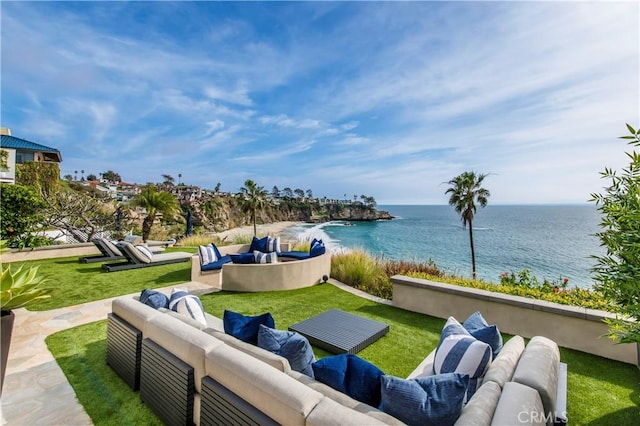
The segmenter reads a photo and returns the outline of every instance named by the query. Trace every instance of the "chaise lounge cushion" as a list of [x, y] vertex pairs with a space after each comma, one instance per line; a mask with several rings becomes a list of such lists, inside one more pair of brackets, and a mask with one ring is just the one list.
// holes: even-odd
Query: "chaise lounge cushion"
[[381, 397], [380, 379], [385, 373], [374, 365], [363, 359], [353, 354], [341, 354], [324, 358], [312, 364], [314, 375], [317, 380], [337, 390], [342, 392], [359, 401], [375, 407], [379, 406]]
[[266, 313], [256, 316], [246, 316], [242, 314], [227, 310], [225, 310], [223, 316], [224, 332], [229, 334], [245, 342], [257, 345], [257, 343], [259, 328], [261, 324], [271, 328], [275, 328], [275, 323], [271, 313]]
[[308, 340], [303, 336], [296, 332], [277, 330], [260, 324], [257, 343], [259, 347], [276, 354], [285, 357], [289, 362], [291, 369], [302, 373], [312, 378], [315, 376], [311, 365], [315, 360], [313, 350]]
[[406, 380], [392, 376], [383, 376], [381, 380], [382, 397], [381, 409], [387, 413], [401, 420], [409, 425], [452, 425], [461, 413], [463, 406], [463, 402], [469, 381], [468, 375], [457, 373], [447, 373], [443, 374]]

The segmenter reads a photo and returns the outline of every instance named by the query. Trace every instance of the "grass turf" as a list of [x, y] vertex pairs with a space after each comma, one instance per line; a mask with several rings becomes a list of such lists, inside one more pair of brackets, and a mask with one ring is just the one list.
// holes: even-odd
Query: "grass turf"
[[[358, 354], [379, 367], [388, 374], [405, 378], [437, 344], [444, 320], [395, 308], [357, 297], [327, 284], [292, 291], [261, 293], [219, 293], [201, 296], [206, 312], [221, 317], [225, 308], [250, 315], [269, 311], [273, 314], [277, 328], [285, 329], [290, 325], [331, 308], [336, 308], [388, 323], [391, 329], [387, 335]], [[106, 320], [53, 334], [46, 341], [64, 371], [82, 403], [96, 425], [123, 424], [158, 424], [158, 420], [140, 401], [139, 397], [106, 365]], [[581, 425], [636, 424], [640, 411], [640, 373], [638, 367], [567, 349], [561, 349], [562, 361], [568, 364], [568, 413], [570, 424]], [[314, 347], [316, 357], [321, 358], [329, 354]]]
[[[146, 288], [157, 288], [190, 281], [191, 261], [109, 273], [102, 269], [102, 263], [81, 264], [76, 257], [51, 259], [11, 263], [13, 269], [24, 263], [26, 267], [39, 266], [39, 274], [48, 278], [48, 282], [43, 285], [51, 289], [50, 298], [39, 301], [27, 308], [33, 311], [42, 311], [89, 302], [141, 291]], [[195, 252], [194, 248], [181, 248], [180, 251]]]

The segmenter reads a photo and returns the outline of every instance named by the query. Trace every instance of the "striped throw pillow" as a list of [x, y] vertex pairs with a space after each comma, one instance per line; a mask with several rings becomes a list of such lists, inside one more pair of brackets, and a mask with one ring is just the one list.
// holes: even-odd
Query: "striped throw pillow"
[[137, 245], [136, 247], [138, 251], [150, 261], [152, 259], [153, 255], [153, 254], [149, 248], [145, 246], [141, 245]]
[[190, 294], [185, 290], [180, 288], [173, 288], [169, 301], [169, 309], [176, 312], [189, 317], [201, 323], [205, 326], [207, 325], [203, 307], [200, 300], [197, 296]]
[[215, 250], [212, 244], [203, 246], [199, 246], [199, 255], [201, 267], [202, 266], [215, 262], [218, 260]]
[[265, 253], [258, 251], [254, 251], [254, 255], [255, 263], [259, 263], [263, 264], [270, 263], [277, 263], [277, 253], [274, 252], [270, 253]]
[[266, 252], [274, 252], [279, 254], [281, 253], [280, 242], [280, 237], [272, 238], [267, 236]]
[[449, 373], [460, 373], [469, 375], [469, 384], [466, 397], [465, 402], [471, 398], [480, 384], [492, 360], [492, 351], [491, 346], [474, 338], [474, 337], [464, 334], [453, 334], [444, 338], [437, 347], [434, 362], [434, 370], [435, 374]]

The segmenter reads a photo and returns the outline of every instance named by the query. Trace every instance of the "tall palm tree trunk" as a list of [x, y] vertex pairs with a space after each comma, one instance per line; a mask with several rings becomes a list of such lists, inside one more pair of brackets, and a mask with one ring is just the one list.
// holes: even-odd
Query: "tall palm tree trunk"
[[470, 219], [469, 224], [469, 233], [470, 243], [472, 262], [472, 279], [476, 280], [476, 271], [475, 254], [473, 236], [473, 229], [472, 222]]
[[256, 216], [256, 213], [254, 209], [252, 216], [253, 216], [253, 220], [254, 236], [257, 236]]
[[155, 215], [149, 215], [143, 220], [142, 233], [142, 237], [145, 242], [148, 240], [151, 230], [153, 224], [155, 220]]

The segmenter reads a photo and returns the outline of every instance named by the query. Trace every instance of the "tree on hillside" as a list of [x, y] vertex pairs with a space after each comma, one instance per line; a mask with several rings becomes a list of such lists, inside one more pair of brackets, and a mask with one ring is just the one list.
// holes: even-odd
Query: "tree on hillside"
[[148, 240], [152, 226], [157, 218], [158, 214], [162, 214], [164, 219], [171, 219], [181, 217], [181, 209], [176, 199], [169, 193], [165, 191], [157, 191], [153, 185], [146, 185], [139, 195], [132, 201], [131, 205], [141, 207], [147, 210], [147, 215], [143, 221], [142, 233], [142, 237], [144, 241]]
[[304, 198], [305, 194], [303, 190], [299, 188], [296, 188], [293, 192], [295, 193], [296, 197], [300, 199]]
[[476, 275], [475, 252], [473, 238], [473, 221], [476, 211], [476, 201], [483, 209], [487, 204], [490, 192], [481, 186], [487, 174], [477, 174], [474, 172], [464, 172], [448, 182], [450, 188], [446, 190], [445, 194], [450, 194], [449, 203], [461, 217], [464, 227], [469, 226], [469, 233], [472, 262], [472, 278], [476, 280]]
[[221, 187], [221, 183], [219, 182], [218, 182], [215, 187], [214, 189], [214, 193], [217, 194], [220, 192]]
[[250, 213], [254, 231], [254, 236], [257, 236], [257, 230], [256, 221], [257, 213], [263, 210], [267, 204], [266, 197], [267, 194], [263, 187], [258, 186], [253, 180], [249, 179], [245, 181], [244, 186], [240, 190], [239, 198], [241, 210], [245, 213]]
[[272, 189], [271, 194], [273, 198], [279, 198], [280, 196], [280, 191], [278, 187], [274, 185]]
[[284, 197], [287, 198], [293, 198], [293, 192], [291, 188], [289, 187], [285, 187], [283, 191], [284, 193]]
[[90, 174], [87, 176], [87, 180], [90, 181], [97, 181], [97, 179], [96, 175], [92, 174]]
[[102, 177], [107, 181], [113, 183], [118, 183], [122, 181], [121, 176], [117, 173], [111, 170], [107, 170], [109, 171], [102, 173]]
[[[600, 230], [596, 235], [607, 250], [605, 255], [595, 257], [597, 264], [593, 269], [594, 277], [597, 282], [595, 288], [611, 301], [620, 317], [605, 320], [609, 326], [609, 336], [623, 343], [640, 343], [640, 259], [640, 179], [640, 152], [626, 153], [631, 163], [619, 174], [614, 170], [607, 168], [601, 174], [602, 178], [610, 180], [611, 184], [604, 188], [604, 194], [591, 194], [601, 215]], [[632, 135], [620, 137], [629, 140], [630, 145], [640, 148], [640, 129], [636, 130], [628, 124], [626, 126]]]
[[168, 174], [162, 174], [162, 176], [164, 180], [163, 184], [169, 186], [173, 186], [174, 184], [175, 179], [170, 175]]
[[64, 176], [64, 179], [68, 181], [69, 182], [73, 181], [73, 176], [70, 174], [68, 174]]
[[311, 189], [307, 189], [306, 191], [306, 195], [309, 200], [313, 199], [313, 191]]

